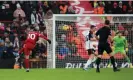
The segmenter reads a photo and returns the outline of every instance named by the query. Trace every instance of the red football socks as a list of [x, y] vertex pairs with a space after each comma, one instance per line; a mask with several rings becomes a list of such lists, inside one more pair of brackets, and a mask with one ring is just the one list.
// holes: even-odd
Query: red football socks
[[24, 62], [26, 70], [27, 69], [29, 69], [29, 59], [25, 59]]

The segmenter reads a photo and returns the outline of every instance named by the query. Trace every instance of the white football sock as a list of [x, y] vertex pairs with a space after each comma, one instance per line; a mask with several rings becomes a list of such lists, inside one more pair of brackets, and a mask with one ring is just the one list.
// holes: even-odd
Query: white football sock
[[92, 60], [92, 62], [95, 62], [97, 58], [98, 57], [94, 57]]
[[90, 59], [88, 59], [87, 63], [86, 63], [84, 68], [88, 68], [88, 67], [92, 62], [92, 60]]
[[29, 68], [26, 68], [26, 70], [29, 70]]

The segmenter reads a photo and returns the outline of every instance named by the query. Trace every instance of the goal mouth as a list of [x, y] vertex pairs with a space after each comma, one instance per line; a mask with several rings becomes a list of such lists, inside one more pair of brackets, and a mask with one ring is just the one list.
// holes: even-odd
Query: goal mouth
[[[50, 61], [51, 67], [52, 68], [82, 68], [89, 57], [89, 56], [86, 50], [86, 43], [85, 38], [88, 33], [90, 29], [89, 26], [92, 25], [96, 25], [98, 29], [103, 26], [104, 26], [104, 22], [106, 19], [110, 20], [111, 25], [110, 26], [111, 30], [112, 28], [112, 35], [115, 35], [115, 31], [120, 30], [125, 30], [125, 31], [132, 26], [133, 26], [133, 15], [106, 15], [108, 14], [100, 15], [94, 14], [90, 15], [84, 14], [77, 14], [73, 15], [69, 14], [54, 14], [52, 19], [53, 23], [52, 30], [52, 37], [53, 41], [52, 48], [52, 52], [48, 54], [50, 54], [51, 63]], [[129, 64], [126, 64], [126, 61], [124, 61], [123, 56], [119, 53], [115, 55], [115, 56], [117, 64], [120, 67], [129, 67]], [[106, 68], [109, 62], [109, 56], [108, 56], [105, 51], [102, 57], [102, 62], [101, 67]], [[128, 33], [128, 37], [127, 38], [129, 41], [129, 43], [132, 43], [132, 35], [131, 33]], [[131, 57], [132, 57], [131, 53], [132, 52], [128, 52], [129, 57]], [[94, 64], [91, 65], [91, 67], [96, 67], [94, 62]], [[131, 59], [132, 63], [133, 62], [132, 58]], [[128, 25], [128, 27], [125, 26]], [[96, 44], [96, 42], [93, 43]], [[129, 30], [130, 30], [132, 29], [128, 29]], [[129, 32], [131, 31], [127, 31]], [[126, 34], [126, 32], [124, 33]]]

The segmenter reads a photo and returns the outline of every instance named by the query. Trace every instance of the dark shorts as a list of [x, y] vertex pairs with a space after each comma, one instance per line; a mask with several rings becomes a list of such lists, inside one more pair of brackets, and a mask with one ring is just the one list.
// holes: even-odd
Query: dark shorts
[[88, 50], [88, 55], [94, 54], [95, 52], [95, 50], [93, 49], [88, 49], [87, 52]]
[[112, 51], [112, 50], [110, 46], [110, 44], [105, 42], [106, 43], [100, 43], [99, 41], [98, 48], [98, 54], [101, 55], [102, 55], [105, 50], [109, 55]]

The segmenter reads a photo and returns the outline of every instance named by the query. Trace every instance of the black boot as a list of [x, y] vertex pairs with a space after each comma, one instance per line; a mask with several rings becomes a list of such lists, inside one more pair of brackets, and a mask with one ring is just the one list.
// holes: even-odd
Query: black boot
[[96, 72], [99, 73], [100, 73], [100, 68], [99, 67], [101, 60], [101, 58], [97, 58], [96, 62], [97, 66]]
[[99, 73], [100, 73], [100, 71], [99, 67], [97, 67], [96, 72]]
[[115, 72], [117, 72], [121, 70], [115, 67], [113, 70]]

